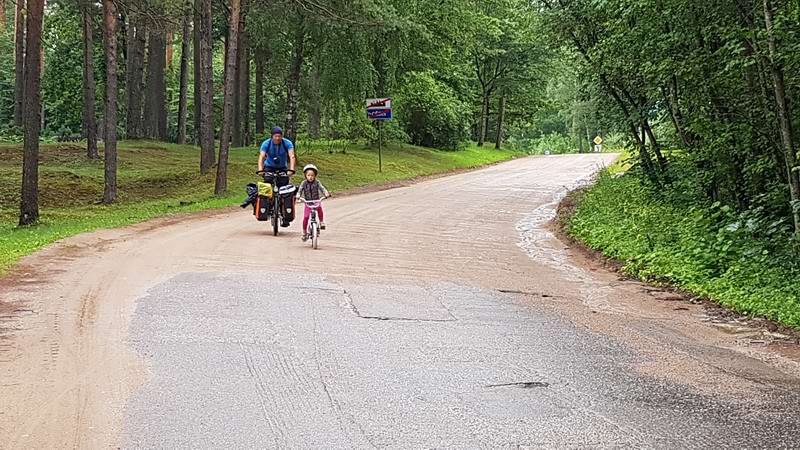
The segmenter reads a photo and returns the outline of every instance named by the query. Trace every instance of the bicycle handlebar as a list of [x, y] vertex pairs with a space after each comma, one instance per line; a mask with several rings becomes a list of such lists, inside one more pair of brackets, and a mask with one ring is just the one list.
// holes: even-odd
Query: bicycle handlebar
[[279, 176], [289, 176], [289, 173], [294, 174], [297, 172], [292, 170], [282, 171], [274, 171], [264, 170], [260, 170], [255, 172], [258, 175], [262, 175], [271, 174]]
[[306, 200], [300, 197], [298, 197], [298, 202], [303, 203], [312, 208], [321, 204], [323, 200], [327, 199], [329, 197], [324, 197], [317, 200]]

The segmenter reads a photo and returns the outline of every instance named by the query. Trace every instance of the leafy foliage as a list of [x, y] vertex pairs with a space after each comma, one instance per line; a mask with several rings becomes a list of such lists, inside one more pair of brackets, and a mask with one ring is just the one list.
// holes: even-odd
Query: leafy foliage
[[703, 206], [690, 206], [680, 200], [652, 190], [642, 184], [635, 173], [619, 176], [603, 173], [595, 186], [580, 196], [578, 209], [568, 226], [569, 233], [610, 257], [624, 262], [624, 272], [648, 281], [673, 284], [699, 295], [708, 297], [742, 313], [763, 316], [794, 327], [800, 327], [800, 261], [796, 258], [799, 242], [779, 239], [790, 225], [787, 221], [771, 219], [763, 210], [738, 213], [731, 208], [718, 202]]
[[413, 144], [437, 148], [456, 149], [467, 137], [468, 119], [466, 106], [459, 101], [454, 92], [445, 84], [433, 78], [431, 73], [409, 73], [404, 78], [402, 86], [396, 98], [397, 110], [397, 115]]

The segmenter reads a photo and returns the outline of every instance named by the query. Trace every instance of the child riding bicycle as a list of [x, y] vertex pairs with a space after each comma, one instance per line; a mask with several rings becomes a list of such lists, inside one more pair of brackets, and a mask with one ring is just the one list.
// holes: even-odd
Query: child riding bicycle
[[[323, 212], [321, 205], [321, 200], [330, 196], [329, 192], [317, 178], [318, 174], [318, 168], [312, 164], [308, 164], [303, 169], [305, 179], [301, 184], [299, 188], [299, 198], [305, 202], [312, 202], [317, 212], [320, 222], [320, 229], [326, 229]], [[313, 208], [306, 203], [304, 210], [303, 229], [302, 241], [308, 240], [308, 222]]]

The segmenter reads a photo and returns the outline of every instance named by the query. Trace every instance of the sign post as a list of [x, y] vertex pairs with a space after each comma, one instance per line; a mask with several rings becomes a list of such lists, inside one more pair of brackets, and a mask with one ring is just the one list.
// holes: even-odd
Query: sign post
[[598, 134], [594, 139], [593, 141], [595, 145], [594, 147], [594, 151], [598, 153], [602, 151], [602, 147], [603, 141], [602, 137]]
[[377, 122], [378, 133], [379, 135], [378, 149], [379, 163], [379, 172], [382, 172], [382, 122], [388, 120], [392, 120], [392, 107], [390, 98], [373, 98], [366, 101], [367, 118], [372, 121]]
[[379, 172], [382, 172], [382, 121], [378, 121], [377, 124], [378, 131], [379, 137], [378, 147], [379, 165]]

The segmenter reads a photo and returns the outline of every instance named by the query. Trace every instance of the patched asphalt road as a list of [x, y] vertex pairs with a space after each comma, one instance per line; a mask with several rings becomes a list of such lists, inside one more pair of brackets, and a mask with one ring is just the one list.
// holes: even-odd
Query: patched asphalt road
[[639, 357], [621, 344], [581, 329], [558, 317], [536, 311], [505, 294], [448, 283], [378, 284], [341, 280], [311, 273], [250, 275], [194, 273], [181, 275], [155, 288], [139, 303], [130, 336], [137, 351], [149, 360], [153, 376], [128, 403], [125, 445], [132, 448], [250, 448], [255, 447], [310, 448], [424, 448], [577, 447], [739, 448], [750, 444], [764, 448], [777, 448], [797, 440], [797, 419], [771, 413], [772, 407], [734, 404], [669, 383], [660, 383], [630, 372]]
[[[596, 268], [553, 238], [547, 224], [561, 195], [614, 158], [608, 154], [523, 159], [471, 173], [427, 181], [413, 186], [332, 200], [325, 206], [329, 224], [317, 252], [299, 240], [297, 225], [276, 238], [244, 211], [86, 236], [38, 257], [60, 257], [67, 247], [78, 253], [58, 262], [69, 269], [52, 276], [53, 284], [37, 295], [30, 318], [23, 319], [2, 378], [28, 380], [7, 388], [14, 403], [0, 408], [7, 420], [0, 430], [11, 448], [50, 447], [203, 448], [800, 448], [800, 375], [796, 363], [755, 342], [712, 326], [701, 306], [677, 303], [662, 293]], [[38, 348], [49, 355], [40, 361]]]

